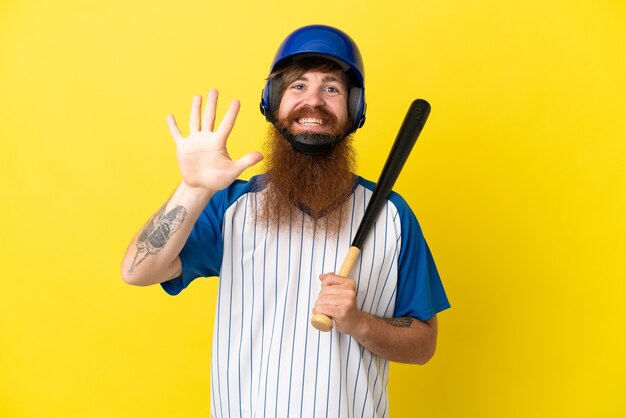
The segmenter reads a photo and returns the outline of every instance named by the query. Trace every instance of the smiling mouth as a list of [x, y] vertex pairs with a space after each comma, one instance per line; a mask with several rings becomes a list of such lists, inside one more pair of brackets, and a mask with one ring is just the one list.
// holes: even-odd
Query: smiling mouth
[[293, 134], [334, 134], [338, 129], [337, 119], [335, 115], [323, 107], [315, 108], [306, 105], [293, 110], [280, 122], [286, 127], [291, 130]]
[[323, 126], [327, 124], [324, 120], [316, 118], [301, 118], [296, 120], [299, 125], [308, 126]]

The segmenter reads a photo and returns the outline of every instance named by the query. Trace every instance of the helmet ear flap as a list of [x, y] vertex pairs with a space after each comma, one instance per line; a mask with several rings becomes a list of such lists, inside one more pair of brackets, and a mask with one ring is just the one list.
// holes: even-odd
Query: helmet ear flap
[[365, 101], [363, 88], [359, 87], [352, 87], [350, 90], [348, 100], [348, 112], [350, 117], [353, 122], [355, 129], [362, 127], [365, 121]]
[[270, 116], [279, 108], [281, 99], [281, 93], [280, 95], [281, 85], [281, 80], [277, 78], [273, 78], [268, 80], [264, 89], [262, 93], [261, 104], [261, 112], [265, 115], [267, 120], [269, 120]]

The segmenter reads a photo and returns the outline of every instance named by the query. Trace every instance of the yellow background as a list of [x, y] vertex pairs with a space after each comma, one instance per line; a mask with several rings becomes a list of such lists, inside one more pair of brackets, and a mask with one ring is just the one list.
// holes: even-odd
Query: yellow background
[[222, 93], [221, 112], [233, 97], [242, 100], [242, 110], [229, 144], [234, 157], [260, 147], [267, 126], [257, 109], [261, 88], [275, 50], [286, 34], [304, 24], [325, 23], [343, 28], [359, 43], [366, 65], [368, 121], [357, 135], [360, 173], [375, 180], [410, 101], [420, 96], [432, 102], [432, 114], [396, 187], [415, 209], [435, 257], [454, 308], [441, 314], [437, 357], [424, 367], [393, 365], [390, 386], [393, 417], [625, 417], [626, 214], [626, 5], [622, 0], [436, 1], [262, 1], [2, 0], [0, 7], [0, 179], [1, 185], [0, 416], [10, 418], [69, 417], [205, 417], [209, 415], [209, 358], [216, 280], [202, 280], [174, 299], [157, 288], [135, 288], [123, 284], [119, 272], [120, 259], [132, 235], [177, 186], [179, 176], [165, 118], [170, 111], [186, 127], [191, 96], [217, 86]]

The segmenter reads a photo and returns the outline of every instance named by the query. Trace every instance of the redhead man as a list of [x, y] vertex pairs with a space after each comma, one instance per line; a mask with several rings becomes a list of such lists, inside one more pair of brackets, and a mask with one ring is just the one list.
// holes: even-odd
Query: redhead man
[[[225, 145], [236, 119], [240, 103], [233, 101], [220, 124], [215, 125], [218, 91], [210, 90], [202, 113], [202, 96], [193, 97], [188, 137], [183, 137], [172, 115], [167, 120], [175, 142], [182, 180], [175, 193], [133, 238], [122, 263], [124, 281], [136, 285], [160, 284], [167, 293], [176, 295], [198, 277], [219, 276], [211, 365], [211, 416], [265, 417], [390, 416], [387, 393], [389, 361], [424, 364], [434, 355], [437, 337], [437, 313], [450, 307], [430, 251], [413, 212], [399, 195], [392, 192], [368, 236], [359, 262], [348, 278], [331, 273], [339, 270], [375, 185], [355, 174], [355, 159], [351, 134], [363, 125], [366, 112], [363, 63], [355, 42], [346, 33], [328, 26], [317, 25], [300, 28], [288, 36], [278, 50], [262, 93], [261, 110], [269, 122], [265, 173], [245, 181], [237, 179], [244, 170], [264, 159], [258, 151], [232, 161]], [[335, 327], [329, 332], [321, 332], [310, 326], [311, 315], [318, 313], [332, 317]]]

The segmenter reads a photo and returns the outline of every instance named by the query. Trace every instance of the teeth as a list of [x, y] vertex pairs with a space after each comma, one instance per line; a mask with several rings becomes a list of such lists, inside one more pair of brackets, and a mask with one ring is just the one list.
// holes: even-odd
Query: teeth
[[298, 123], [304, 125], [324, 125], [324, 121], [320, 119], [310, 118], [301, 118], [303, 119], [298, 119]]

